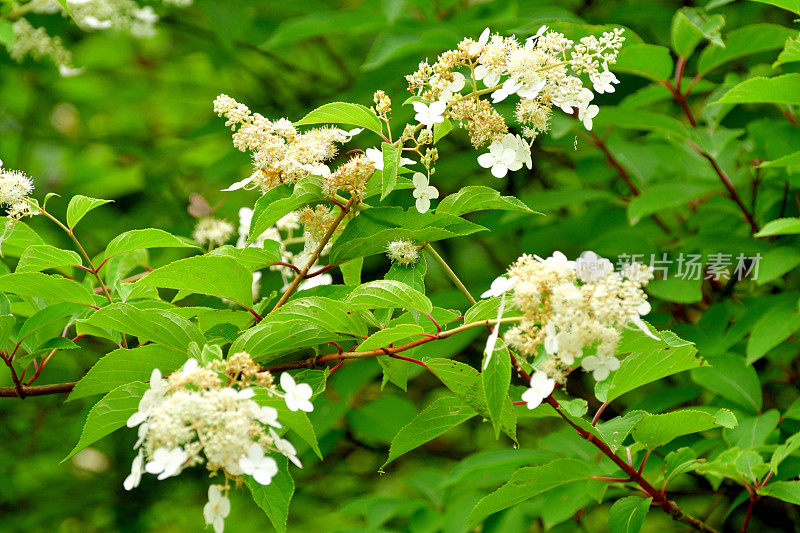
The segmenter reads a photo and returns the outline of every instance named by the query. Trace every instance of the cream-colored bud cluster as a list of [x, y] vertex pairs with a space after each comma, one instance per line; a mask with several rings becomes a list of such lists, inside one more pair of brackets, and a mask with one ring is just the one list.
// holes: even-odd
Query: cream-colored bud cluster
[[215, 247], [223, 245], [230, 239], [234, 232], [235, 228], [230, 222], [210, 216], [206, 216], [198, 220], [192, 235], [193, 239], [199, 244], [205, 246]]
[[2, 168], [2, 163], [0, 160], [0, 205], [7, 207], [6, 215], [13, 220], [18, 220], [26, 216], [34, 214], [27, 200], [34, 188], [32, 180], [22, 172], [17, 170], [10, 170]]
[[254, 173], [254, 181], [264, 192], [283, 183], [294, 183], [311, 175], [328, 176], [330, 171], [323, 163], [337, 156], [338, 151], [337, 144], [346, 143], [352, 134], [338, 128], [326, 127], [314, 128], [304, 132], [298, 131], [289, 120], [284, 118], [273, 121], [257, 113], [251, 113], [248, 107], [222, 93], [214, 100], [214, 110], [217, 115], [227, 119], [225, 124], [233, 130], [233, 145], [242, 152], [252, 152], [255, 168], [261, 171]]
[[379, 90], [374, 93], [373, 100], [375, 105], [373, 109], [379, 116], [386, 118], [391, 114], [391, 100], [387, 94], [383, 90]]
[[324, 177], [322, 190], [325, 195], [332, 197], [340, 190], [347, 191], [351, 197], [360, 198], [362, 197], [368, 181], [374, 173], [376, 169], [374, 163], [365, 155], [361, 154], [353, 157], [341, 165], [329, 176]]
[[404, 266], [408, 266], [414, 264], [419, 260], [420, 246], [408, 240], [402, 239], [401, 240], [390, 242], [387, 246], [386, 254], [392, 262]]
[[537, 367], [558, 382], [563, 382], [565, 373], [579, 360], [584, 370], [591, 371], [599, 382], [620, 366], [615, 354], [622, 330], [633, 326], [651, 334], [640, 317], [650, 311], [647, 297], [643, 290], [652, 277], [651, 269], [643, 265], [632, 263], [616, 273], [611, 262], [587, 251], [576, 261], [568, 261], [563, 254], [557, 252], [545, 260], [537, 256], [523, 255], [509, 268], [508, 275], [514, 279], [512, 302], [523, 314], [524, 318], [518, 325], [508, 330], [504, 338], [518, 352], [531, 358], [539, 355], [541, 346], [548, 357]]
[[46, 58], [50, 59], [65, 76], [76, 71], [72, 66], [72, 53], [66, 49], [59, 37], [50, 36], [44, 28], [35, 28], [26, 19], [22, 18], [12, 24], [13, 38], [12, 44], [8, 48], [10, 57], [17, 62], [22, 62], [27, 56], [35, 60], [40, 60]]

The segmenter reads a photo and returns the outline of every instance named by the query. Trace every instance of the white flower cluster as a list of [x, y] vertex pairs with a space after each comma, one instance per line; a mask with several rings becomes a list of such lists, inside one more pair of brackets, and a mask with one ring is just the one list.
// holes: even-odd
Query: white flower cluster
[[[24, 6], [26, 12], [41, 14], [59, 14], [64, 17], [71, 16], [81, 29], [88, 31], [111, 29], [127, 31], [132, 35], [140, 38], [151, 37], [155, 32], [155, 23], [160, 19], [151, 6], [142, 6], [134, 0], [68, 0], [64, 3], [58, 0], [32, 0]], [[12, 24], [13, 38], [7, 46], [11, 58], [19, 62], [29, 55], [36, 60], [46, 57], [51, 59], [59, 69], [62, 76], [72, 76], [78, 74], [83, 70], [72, 67], [72, 55], [64, 46], [60, 38], [56, 36], [50, 36], [44, 28], [34, 28], [26, 18], [21, 18]], [[193, 0], [163, 0], [163, 4], [186, 8]]]
[[134, 447], [139, 452], [133, 461], [130, 475], [124, 481], [124, 489], [130, 490], [138, 486], [144, 473], [156, 475], [159, 480], [179, 475], [186, 468], [203, 464], [212, 475], [223, 473], [224, 485], [213, 485], [209, 490], [209, 500], [204, 509], [205, 520], [218, 533], [224, 530], [224, 519], [230, 511], [230, 505], [226, 495], [232, 481], [239, 484], [244, 476], [250, 476], [259, 484], [268, 485], [278, 473], [277, 461], [270, 454], [283, 454], [298, 467], [302, 467], [295, 448], [288, 440], [281, 438], [275, 430], [282, 428], [275, 407], [259, 405], [254, 399], [257, 387], [266, 390], [269, 396], [283, 396], [289, 410], [313, 411], [311, 386], [296, 383], [288, 373], [282, 373], [280, 382], [283, 394], [273, 385], [271, 373], [259, 372], [259, 366], [245, 353], [238, 353], [225, 360], [217, 359], [202, 367], [196, 359], [189, 359], [182, 369], [163, 379], [157, 368], [150, 377], [150, 386], [141, 399], [137, 411], [127, 421], [127, 427], [138, 427], [138, 439]]
[[[651, 311], [643, 287], [653, 278], [649, 267], [633, 262], [615, 273], [612, 262], [591, 252], [585, 252], [575, 261], [569, 261], [560, 251], [547, 258], [525, 255], [518, 259], [508, 270], [509, 278], [500, 278], [502, 293], [511, 290], [513, 305], [523, 313], [524, 319], [505, 333], [504, 340], [521, 354], [533, 358], [540, 354], [539, 347], [543, 348], [546, 358], [537, 365], [539, 372], [535, 376], [537, 394], [531, 393], [529, 397], [536, 397], [552, 383], [563, 382], [564, 376], [577, 362], [598, 381], [604, 380], [620, 366], [615, 354], [622, 330], [629, 327], [639, 328], [648, 335], [654, 336], [640, 317]], [[484, 296], [499, 296], [501, 292], [489, 290]]]
[[[617, 78], [607, 68], [614, 63], [624, 40], [622, 28], [604, 33], [601, 37], [587, 36], [576, 43], [542, 25], [538, 32], [521, 43], [514, 37], [503, 37], [486, 29], [478, 40], [464, 39], [457, 48], [441, 54], [433, 66], [423, 61], [416, 72], [406, 77], [410, 91], [420, 99], [413, 103], [417, 121], [428, 129], [448, 118], [466, 128], [475, 147], [490, 145], [490, 151], [479, 158], [481, 166], [492, 169], [493, 175], [500, 177], [525, 165], [531, 169], [530, 145], [538, 134], [547, 131], [553, 106], [571, 115], [575, 113], [589, 131], [599, 108], [591, 103], [595, 93], [613, 92]], [[506, 121], [493, 106], [514, 95], [519, 97], [515, 117], [522, 127], [522, 136], [509, 135]], [[587, 75], [595, 91], [584, 87], [580, 75]], [[422, 133], [416, 145], [425, 144], [428, 137]], [[485, 94], [490, 95], [491, 101], [479, 97]], [[479, 89], [478, 81], [487, 88]], [[407, 136], [413, 137], [413, 132], [407, 132]], [[462, 93], [466, 86], [469, 92]]]
[[211, 248], [224, 245], [230, 239], [234, 232], [234, 226], [228, 221], [210, 216], [206, 216], [199, 219], [193, 232], [192, 237], [198, 244], [211, 247]]
[[[359, 128], [349, 131], [329, 127], [313, 128], [303, 132], [298, 131], [289, 119], [283, 118], [273, 121], [257, 113], [251, 113], [248, 107], [222, 93], [214, 100], [214, 110], [217, 115], [227, 119], [225, 124], [233, 130], [233, 145], [243, 152], [252, 151], [255, 170], [251, 176], [232, 185], [227, 191], [243, 188], [253, 183], [264, 191], [285, 183], [293, 183], [312, 175], [321, 176], [333, 191], [339, 188], [352, 188], [351, 192], [359, 193], [376, 167], [364, 156], [358, 156], [343, 165], [354, 164], [356, 172], [332, 172], [325, 162], [334, 158], [338, 152], [337, 144], [344, 144], [363, 130]], [[341, 187], [348, 184], [352, 187]]]
[[72, 53], [66, 49], [60, 38], [50, 36], [44, 28], [35, 28], [23, 17], [12, 24], [13, 38], [11, 45], [6, 45], [11, 58], [19, 63], [29, 56], [36, 60], [48, 58], [57, 66], [61, 75], [66, 77], [78, 74], [81, 70], [72, 67]]
[[0, 205], [7, 207], [6, 214], [10, 219], [15, 220], [34, 214], [27, 200], [34, 188], [32, 180], [21, 171], [5, 169], [3, 167], [2, 161], [0, 161]]
[[514, 135], [509, 133], [504, 136], [502, 140], [495, 140], [490, 144], [488, 153], [482, 154], [478, 157], [478, 161], [479, 165], [485, 168], [490, 168], [492, 175], [498, 178], [503, 178], [509, 171], [515, 171], [520, 169], [524, 164], [528, 169], [532, 169], [532, 159], [530, 149], [530, 145], [519, 135]]
[[133, 0], [66, 0], [75, 20], [82, 29], [91, 31], [96, 30], [113, 29], [129, 31], [133, 36], [142, 38], [154, 36], [155, 32], [154, 24], [160, 19], [150, 5], [142, 7]]

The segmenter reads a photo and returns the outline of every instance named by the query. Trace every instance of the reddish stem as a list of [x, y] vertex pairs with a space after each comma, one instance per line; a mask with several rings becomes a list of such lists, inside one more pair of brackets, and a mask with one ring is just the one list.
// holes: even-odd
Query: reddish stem
[[437, 334], [440, 334], [442, 331], [442, 329], [438, 323], [430, 314], [426, 313], [421, 313], [426, 316], [435, 326], [437, 330]]
[[263, 320], [263, 317], [257, 313], [254, 309], [247, 307], [246, 306], [246, 310], [250, 312], [253, 316], [255, 318], [256, 322], [259, 322]]
[[330, 270], [340, 265], [339, 264], [340, 263], [329, 265], [328, 265], [310, 274], [306, 274], [303, 279], [307, 279], [312, 278]]
[[596, 426], [600, 416], [610, 402], [606, 401], [607, 402], [602, 403], [595, 414], [591, 423], [592, 426]]

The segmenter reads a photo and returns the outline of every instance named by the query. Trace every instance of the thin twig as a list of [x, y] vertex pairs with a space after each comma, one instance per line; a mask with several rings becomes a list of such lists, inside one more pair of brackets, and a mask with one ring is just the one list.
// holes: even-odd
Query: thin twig
[[431, 245], [430, 243], [426, 243], [424, 247], [427, 252], [439, 263], [444, 270], [446, 275], [466, 298], [471, 305], [475, 305], [477, 302], [463, 283], [444, 259], [436, 251]]
[[272, 312], [278, 309], [286, 303], [291, 295], [304, 278], [318, 258], [338, 227], [344, 219], [356, 201], [356, 196], [352, 196], [328, 229], [325, 235], [303, 269], [296, 275], [293, 281], [273, 308]]

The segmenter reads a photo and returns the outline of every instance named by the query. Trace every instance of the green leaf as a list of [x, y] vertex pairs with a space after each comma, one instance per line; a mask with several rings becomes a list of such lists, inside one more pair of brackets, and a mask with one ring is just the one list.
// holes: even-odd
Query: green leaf
[[366, 351], [388, 346], [399, 341], [419, 337], [424, 333], [424, 329], [419, 324], [402, 324], [402, 323], [377, 331], [365, 340], [359, 346], [359, 351]]
[[628, 496], [618, 500], [610, 507], [608, 520], [610, 533], [638, 533], [641, 529], [652, 502], [652, 498], [643, 498], [636, 496]]
[[363, 263], [363, 258], [358, 258], [346, 262], [339, 265], [339, 268], [342, 274], [344, 285], [352, 286], [361, 285], [361, 278]]
[[73, 400], [107, 392], [125, 384], [137, 381], [148, 382], [154, 368], [158, 368], [164, 377], [181, 367], [188, 358], [187, 352], [159, 344], [149, 344], [130, 349], [119, 348], [101, 358], [81, 379], [70, 394], [67, 401]]
[[380, 199], [383, 200], [387, 195], [393, 191], [397, 181], [397, 173], [400, 160], [402, 153], [402, 149], [395, 145], [384, 141], [381, 145], [383, 162], [383, 169], [381, 173], [381, 195]]
[[424, 294], [425, 288], [425, 277], [427, 273], [427, 262], [425, 256], [420, 254], [417, 262], [412, 265], [405, 266], [397, 263], [392, 264], [390, 269], [385, 276], [385, 279], [399, 281], [404, 283]]
[[670, 331], [659, 332], [660, 342], [637, 330], [624, 332], [617, 350], [620, 353], [631, 352], [621, 363], [620, 368], [614, 372], [609, 380], [598, 383], [595, 390], [598, 398], [602, 401], [611, 401], [630, 391], [673, 374], [701, 366], [701, 361], [696, 356], [697, 350], [692, 343], [682, 340]]
[[106, 259], [127, 252], [140, 249], [161, 248], [198, 248], [196, 244], [184, 239], [175, 236], [162, 230], [153, 228], [133, 230], [121, 234], [114, 238], [107, 246], [104, 255]]
[[205, 345], [205, 340], [201, 332], [186, 319], [167, 311], [156, 309], [140, 309], [125, 303], [116, 303], [101, 309], [84, 321], [89, 324], [95, 326], [125, 333], [137, 337], [140, 345], [150, 341], [171, 347], [181, 351], [186, 351], [189, 345], [194, 342], [199, 346]]
[[25, 272], [8, 274], [0, 277], [0, 291], [25, 296], [36, 297], [55, 301], [72, 302], [88, 306], [94, 306], [94, 297], [85, 287], [69, 279], [36, 272]]
[[800, 313], [798, 312], [796, 299], [780, 301], [756, 321], [750, 333], [747, 344], [746, 352], [748, 365], [757, 360], [784, 341], [800, 328]]
[[294, 352], [300, 349], [342, 339], [342, 333], [365, 337], [367, 333], [367, 327], [357, 311], [347, 303], [320, 297], [308, 297], [290, 301], [277, 311], [269, 314], [257, 325], [247, 330], [231, 345], [230, 353], [245, 351], [260, 362], [266, 362], [284, 354]]
[[770, 469], [776, 474], [778, 474], [778, 468], [781, 462], [791, 455], [800, 448], [800, 433], [796, 433], [785, 440], [784, 443], [776, 448], [770, 460]]
[[254, 245], [243, 248], [237, 248], [230, 245], [225, 245], [214, 249], [206, 255], [211, 256], [219, 256], [230, 257], [234, 259], [249, 271], [253, 272], [274, 264], [282, 260], [281, 251], [281, 243], [273, 240], [265, 240], [263, 248]]
[[322, 198], [320, 180], [310, 177], [301, 181], [294, 186], [284, 185], [271, 189], [257, 200], [254, 206], [251, 222], [250, 232], [247, 243], [251, 243], [283, 217], [289, 213], [309, 203]]
[[540, 450], [522, 449], [499, 449], [501, 450], [484, 451], [473, 454], [461, 460], [449, 470], [446, 477], [440, 484], [440, 488], [458, 487], [460, 491], [474, 486], [481, 487], [495, 487], [509, 479], [515, 470], [520, 467], [538, 463], [544, 463], [556, 458], [554, 453]]
[[247, 330], [237, 339], [232, 343], [229, 352], [234, 353], [245, 351], [250, 354], [253, 359], [260, 362], [268, 362], [283, 354], [328, 342], [341, 340], [341, 335], [304, 320], [296, 320], [288, 321], [284, 319], [276, 312], [269, 315], [257, 325]]
[[662, 466], [664, 474], [664, 478], [667, 483], [678, 476], [691, 470], [700, 463], [695, 452], [690, 448], [684, 447], [677, 450], [673, 451], [666, 455]]
[[434, 124], [433, 131], [434, 133], [433, 144], [437, 143], [453, 129], [453, 125], [449, 118], [445, 117], [443, 122]]
[[322, 297], [305, 297], [292, 300], [268, 316], [289, 322], [304, 322], [314, 324], [321, 329], [332, 332], [349, 334], [362, 337], [367, 335], [367, 327], [356, 307], [349, 303]]
[[800, 37], [791, 38], [791, 37], [786, 40], [783, 50], [782, 50], [773, 66], [773, 68], [783, 64], [800, 61]]
[[[800, 233], [800, 218], [793, 217], [791, 218], [782, 218], [771, 221], [765, 225], [763, 227], [754, 237], [763, 237], [781, 235], [797, 234]], [[800, 152], [797, 152], [798, 156], [798, 162], [800, 165]]]
[[[430, 371], [436, 375], [446, 387], [456, 394], [459, 398], [485, 418], [491, 418], [487, 403], [481, 376], [475, 369], [463, 363], [447, 359], [437, 358], [423, 358]], [[498, 421], [502, 431], [512, 439], [516, 441], [516, 417], [511, 400], [507, 395]]]
[[692, 379], [706, 389], [743, 407], [753, 414], [760, 412], [762, 404], [761, 385], [756, 372], [750, 365], [746, 364], [742, 357], [734, 354], [714, 355], [709, 354], [705, 358], [711, 365], [691, 370]]
[[78, 349], [79, 346], [69, 339], [60, 336], [49, 339], [36, 347], [35, 351], [36, 353], [45, 351], [58, 350], [65, 350]]
[[68, 266], [82, 265], [80, 255], [73, 251], [64, 250], [48, 245], [35, 245], [27, 248], [21, 256], [17, 265], [16, 272], [38, 272], [43, 270], [52, 269]]
[[692, 53], [703, 38], [703, 33], [696, 25], [692, 23], [683, 11], [677, 11], [672, 20], [671, 31], [671, 41], [672, 47], [678, 57], [688, 58]]
[[782, 48], [787, 38], [797, 36], [796, 30], [773, 24], [760, 23], [746, 26], [733, 30], [726, 34], [724, 47], [715, 44], [711, 44], [703, 50], [699, 58], [697, 69], [699, 74], [704, 74], [730, 61], [761, 52]]
[[507, 402], [512, 370], [508, 348], [503, 347], [495, 350], [486, 367], [481, 373], [488, 411], [495, 430], [495, 437], [499, 438], [501, 427], [501, 416]]
[[653, 185], [631, 200], [627, 210], [630, 224], [635, 226], [642, 218], [667, 209], [673, 209], [684, 205], [714, 189], [710, 185], [683, 183], [665, 183]]
[[476, 411], [456, 397], [447, 396], [437, 399], [399, 431], [392, 441], [388, 457], [383, 467], [400, 456], [426, 443], [476, 415]]
[[750, 448], [765, 444], [770, 435], [777, 427], [780, 421], [779, 412], [773, 409], [768, 411], [762, 415], [750, 417], [743, 417], [737, 426], [729, 429], [724, 432], [725, 439], [732, 446], [742, 448]]
[[614, 72], [629, 73], [656, 81], [662, 81], [671, 78], [673, 67], [673, 62], [668, 48], [650, 44], [635, 44], [622, 48], [618, 54], [617, 61], [613, 68]]
[[800, 420], [800, 398], [798, 398], [787, 408], [783, 415], [784, 419], [785, 418], [796, 420]]
[[796, 505], [800, 505], [800, 481], [775, 481], [757, 490], [760, 495], [772, 497]]
[[681, 303], [696, 303], [701, 301], [703, 297], [702, 292], [702, 287], [703, 279], [699, 277], [696, 279], [684, 279], [677, 277], [670, 277], [665, 279], [653, 279], [647, 286], [647, 291], [650, 295], [666, 301]]
[[625, 415], [616, 417], [606, 422], [599, 424], [596, 428], [602, 437], [602, 440], [608, 444], [612, 451], [616, 451], [619, 448], [630, 433], [632, 429], [639, 420], [649, 414], [641, 410], [635, 410], [627, 413]]
[[468, 186], [463, 188], [456, 193], [449, 195], [440, 202], [436, 209], [436, 213], [458, 216], [468, 213], [485, 210], [496, 210], [535, 213], [529, 207], [515, 197], [511, 196], [501, 196], [497, 190], [483, 186]]
[[758, 285], [763, 285], [779, 278], [796, 267], [800, 262], [800, 251], [793, 247], [786, 246], [772, 249], [764, 254], [759, 263], [758, 276], [756, 280]]
[[768, 4], [790, 11], [796, 14], [800, 15], [800, 1], [796, 0], [750, 0], [753, 1]]
[[470, 513], [467, 524], [472, 528], [490, 515], [528, 500], [544, 492], [571, 482], [589, 480], [591, 476], [591, 470], [588, 464], [574, 459], [560, 459], [544, 465], [528, 467], [517, 470], [508, 482], [497, 490], [480, 500]]
[[432, 309], [432, 304], [429, 298], [419, 291], [404, 283], [393, 280], [379, 280], [360, 285], [349, 294], [346, 300], [348, 304], [355, 308], [364, 309], [405, 308], [430, 313]]
[[798, 88], [800, 84], [800, 73], [791, 73], [770, 78], [760, 77], [755, 77], [742, 82], [733, 87], [718, 100], [712, 103], [721, 104], [764, 103], [796, 105], [800, 103], [800, 92]]
[[595, 123], [601, 127], [615, 127], [639, 131], [651, 131], [679, 139], [686, 139], [690, 137], [689, 131], [683, 123], [670, 116], [655, 112], [639, 110], [632, 114], [629, 108], [621, 106], [604, 106], [595, 119]]
[[779, 158], [775, 160], [762, 163], [758, 166], [768, 168], [780, 168], [791, 167], [800, 165], [800, 151], [787, 155]]
[[261, 485], [250, 476], [245, 476], [245, 484], [250, 491], [256, 504], [264, 511], [278, 533], [286, 533], [290, 501], [294, 493], [295, 485], [292, 477], [289, 472], [288, 461], [285, 457], [275, 457], [280, 470], [269, 485]]
[[71, 229], [90, 211], [102, 205], [113, 202], [110, 200], [106, 200], [93, 198], [81, 195], [75, 195], [70, 201], [68, 205], [66, 214], [67, 226]]
[[643, 444], [647, 449], [652, 450], [668, 443], [680, 436], [704, 431], [729, 424], [730, 410], [721, 409], [723, 417], [719, 419], [714, 415], [705, 411], [690, 409], [685, 409], [668, 413], [644, 416], [634, 427], [632, 433], [634, 440]]
[[0, 349], [4, 348], [9, 338], [11, 331], [14, 326], [16, 322], [16, 317], [11, 314], [2, 314], [0, 317]]
[[311, 112], [293, 125], [297, 126], [311, 124], [329, 123], [338, 124], [345, 124], [365, 128], [382, 135], [382, 123], [376, 114], [368, 108], [362, 105], [343, 102], [332, 102], [321, 106]]
[[93, 406], [88, 415], [79, 440], [68, 456], [64, 460], [68, 459], [86, 447], [125, 425], [128, 418], [137, 411], [139, 402], [145, 391], [150, 387], [147, 383], [135, 382], [118, 387], [107, 394]]
[[12, 24], [8, 21], [4, 20], [0, 20], [0, 44], [4, 45], [10, 51], [14, 42], [14, 33]]
[[422, 214], [414, 210], [406, 212], [399, 207], [382, 207], [367, 209], [349, 223], [333, 245], [330, 256], [331, 263], [340, 263], [351, 259], [385, 252], [388, 242], [405, 239], [421, 243], [468, 235], [486, 229], [478, 225], [451, 215], [426, 213]]
[[[479, 300], [476, 304], [469, 308], [464, 315], [464, 323], [470, 323], [485, 320], [492, 320], [496, 319], [502, 297], [493, 297], [491, 298]], [[518, 315], [519, 311], [510, 306], [506, 306], [503, 316], [511, 316]]]
[[224, 256], [200, 255], [175, 261], [153, 271], [136, 283], [142, 286], [150, 286], [175, 289], [225, 298], [245, 307], [252, 307], [252, 273], [233, 258]]
[[13, 221], [9, 228], [9, 219], [6, 217], [0, 217], [1, 222], [4, 227], [4, 238], [0, 241], [1, 245], [2, 254], [13, 257], [20, 257], [28, 247], [34, 245], [45, 245], [44, 240], [26, 224], [21, 221]]
[[27, 319], [16, 334], [19, 340], [27, 337], [35, 331], [46, 327], [67, 317], [86, 311], [86, 307], [80, 304], [68, 302], [63, 302], [49, 305], [38, 311]]

